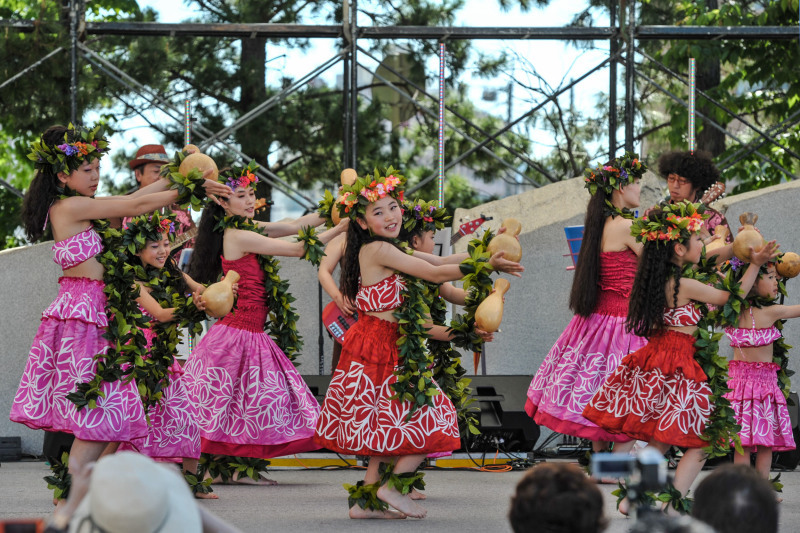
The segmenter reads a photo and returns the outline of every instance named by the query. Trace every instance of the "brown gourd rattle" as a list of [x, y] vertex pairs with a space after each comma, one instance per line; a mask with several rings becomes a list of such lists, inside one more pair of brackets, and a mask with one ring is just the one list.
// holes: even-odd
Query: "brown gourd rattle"
[[217, 318], [222, 318], [230, 312], [233, 306], [234, 300], [232, 285], [240, 280], [240, 276], [235, 270], [229, 270], [222, 280], [211, 285], [202, 293], [202, 298], [206, 305], [205, 310], [208, 315]]
[[522, 256], [522, 251], [521, 246], [516, 237], [521, 232], [521, 223], [516, 219], [512, 218], [508, 218], [502, 221], [501, 226], [506, 228], [506, 232], [496, 235], [490, 242], [487, 249], [490, 256], [501, 251], [505, 252], [503, 257], [510, 261], [519, 262]]
[[475, 312], [475, 323], [477, 327], [487, 332], [497, 332], [503, 317], [504, 305], [503, 298], [510, 286], [509, 281], [503, 278], [498, 278], [494, 285], [494, 292], [490, 293], [479, 305]]
[[786, 252], [780, 256], [776, 268], [777, 273], [784, 278], [792, 278], [800, 274], [800, 255], [793, 252]]
[[[340, 175], [340, 179], [341, 185], [346, 186], [352, 185], [358, 178], [356, 170], [351, 168], [347, 168], [342, 171]], [[331, 218], [334, 225], [338, 225], [341, 220], [338, 209], [335, 204], [331, 210]]]
[[207, 179], [217, 180], [219, 174], [217, 166], [213, 159], [207, 155], [201, 153], [195, 145], [188, 144], [182, 149], [189, 154], [184, 158], [179, 167], [179, 173], [185, 176], [194, 169], [197, 169], [201, 174], [205, 174], [206, 171], [211, 170], [211, 174]]
[[736, 236], [733, 243], [733, 254], [739, 259], [747, 263], [751, 263], [751, 253], [750, 249], [757, 251], [761, 249], [766, 242], [754, 226], [758, 219], [758, 215], [750, 212], [745, 212], [740, 215], [739, 219], [743, 228]]
[[714, 235], [719, 238], [714, 240], [710, 243], [705, 246], [706, 253], [713, 251], [726, 245], [726, 240], [730, 232], [729, 228], [723, 225], [719, 225], [714, 228]]

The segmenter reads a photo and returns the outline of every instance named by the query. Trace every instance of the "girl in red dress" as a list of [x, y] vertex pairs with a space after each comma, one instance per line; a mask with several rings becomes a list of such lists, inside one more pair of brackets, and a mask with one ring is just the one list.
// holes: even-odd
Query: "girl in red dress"
[[[414, 471], [427, 454], [452, 451], [460, 447], [457, 415], [453, 405], [432, 379], [417, 395], [396, 393], [403, 383], [417, 384], [430, 377], [430, 370], [399, 357], [398, 344], [416, 340], [402, 335], [396, 315], [409, 307], [404, 305], [412, 292], [406, 288], [418, 278], [438, 283], [459, 279], [462, 274], [456, 259], [416, 253], [412, 257], [395, 245], [403, 220], [401, 207], [403, 178], [389, 169], [382, 174], [358, 179], [354, 185], [344, 187], [337, 201], [341, 214], [350, 217], [343, 268], [342, 291], [358, 307], [360, 319], [346, 334], [340, 359], [327, 392], [316, 430], [315, 443], [340, 453], [370, 456], [370, 460], [364, 480], [349, 488], [350, 518], [425, 518], [426, 510], [410, 498], [409, 493], [421, 476]], [[515, 273], [523, 270], [520, 264], [506, 261], [499, 252], [489, 260], [493, 268]], [[379, 468], [382, 463], [389, 464], [385, 472]], [[399, 513], [387, 509], [393, 506]]]
[[[701, 438], [714, 406], [707, 377], [695, 358], [695, 331], [701, 317], [700, 302], [723, 307], [731, 293], [682, 276], [683, 267], [699, 263], [703, 247], [699, 232], [703, 224], [703, 217], [697, 210], [699, 204], [681, 203], [652, 209], [646, 217], [635, 222], [630, 231], [645, 245], [630, 297], [627, 327], [637, 335], [648, 337], [649, 344], [626, 356], [589, 403], [583, 413], [586, 418], [612, 433], [623, 433], [635, 439], [646, 441], [664, 454], [673, 445], [689, 448], [678, 463], [673, 485], [684, 497], [706, 460], [703, 449], [709, 443]], [[752, 262], [741, 281], [741, 290], [745, 295], [755, 282], [760, 266], [776, 256], [775, 241], [752, 253]], [[628, 502], [622, 501], [619, 510], [626, 514]]]

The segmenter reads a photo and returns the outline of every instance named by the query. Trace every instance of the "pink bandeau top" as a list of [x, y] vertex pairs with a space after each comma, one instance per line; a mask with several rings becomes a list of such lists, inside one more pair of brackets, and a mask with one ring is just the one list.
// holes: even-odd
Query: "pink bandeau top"
[[61, 241], [55, 242], [52, 248], [54, 255], [54, 262], [61, 266], [63, 270], [72, 268], [101, 253], [103, 248], [100, 236], [94, 230], [91, 224], [88, 228], [79, 233]]
[[678, 327], [683, 326], [695, 326], [702, 317], [702, 315], [696, 303], [691, 301], [682, 306], [674, 308], [665, 308], [664, 313], [664, 323], [668, 326]]
[[782, 336], [780, 331], [777, 327], [773, 326], [766, 328], [756, 328], [752, 308], [750, 311], [752, 328], [732, 328], [734, 327], [725, 328], [725, 335], [729, 338], [731, 347], [738, 347], [745, 348], [766, 346], [771, 344]]
[[405, 289], [405, 285], [400, 275], [396, 273], [372, 285], [364, 286], [359, 283], [359, 289], [355, 299], [355, 303], [360, 312], [380, 312], [394, 309], [398, 307], [402, 304], [401, 292]]

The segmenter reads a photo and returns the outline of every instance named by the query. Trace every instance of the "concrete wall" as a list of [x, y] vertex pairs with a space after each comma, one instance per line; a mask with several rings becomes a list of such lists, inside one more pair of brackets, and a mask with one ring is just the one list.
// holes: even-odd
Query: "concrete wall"
[[[572, 317], [566, 303], [574, 274], [565, 268], [571, 264], [563, 230], [565, 226], [582, 224], [588, 198], [581, 177], [544, 187], [468, 210], [456, 210], [456, 221], [476, 218], [481, 213], [495, 217], [487, 226], [496, 229], [504, 217], [513, 216], [522, 221], [523, 264], [527, 268], [522, 278], [511, 278], [511, 288], [507, 294], [502, 331], [486, 349], [487, 374], [534, 374], [548, 351]], [[56, 295], [59, 270], [52, 260], [50, 242], [29, 247], [0, 252], [0, 344], [5, 369], [0, 378], [0, 436], [22, 436], [24, 453], [40, 454], [42, 434], [10, 422], [7, 417], [42, 312]], [[713, 205], [726, 213], [734, 229], [738, 227], [738, 215], [747, 210], [760, 214], [758, 225], [765, 237], [778, 239], [784, 251], [800, 252], [800, 232], [796, 231], [792, 220], [800, 201], [800, 182], [793, 182], [721, 200]], [[287, 258], [281, 260], [283, 274], [290, 282], [300, 316], [299, 329], [305, 340], [305, 347], [299, 361], [301, 374], [319, 374], [319, 317], [321, 312], [315, 269], [305, 262]], [[664, 184], [651, 175], [644, 180], [642, 205], [652, 205], [660, 196]], [[800, 345], [800, 321], [789, 321], [784, 331], [790, 345]], [[322, 343], [326, 373], [330, 372], [331, 341], [323, 334]], [[800, 297], [793, 281], [788, 283], [789, 297], [786, 303], [799, 303]], [[467, 238], [456, 243], [456, 251], [464, 251]], [[464, 367], [471, 368], [471, 357], [466, 357]], [[323, 292], [322, 306], [331, 301]]]

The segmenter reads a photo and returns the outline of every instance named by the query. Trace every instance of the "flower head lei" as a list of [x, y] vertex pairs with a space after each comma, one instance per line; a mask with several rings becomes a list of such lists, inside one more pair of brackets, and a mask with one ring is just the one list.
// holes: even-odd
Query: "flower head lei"
[[163, 234], [167, 233], [170, 241], [173, 241], [175, 236], [175, 214], [162, 215], [155, 213], [135, 217], [128, 221], [122, 233], [123, 237], [123, 245], [132, 255], [142, 251], [145, 247], [148, 241], [154, 242], [161, 240]]
[[405, 178], [391, 166], [385, 169], [376, 168], [372, 175], [368, 174], [364, 177], [360, 177], [351, 185], [345, 185], [340, 188], [339, 195], [336, 200], [335, 207], [339, 209], [339, 213], [342, 218], [350, 218], [354, 220], [358, 217], [364, 217], [368, 205], [388, 196], [395, 198], [402, 205], [403, 199]]
[[103, 127], [99, 125], [91, 129], [69, 123], [61, 143], [50, 145], [41, 137], [30, 144], [30, 153], [26, 156], [34, 162], [35, 168], [39, 170], [50, 170], [55, 174], [62, 172], [68, 174], [77, 169], [86, 162], [102, 158], [108, 150], [108, 141], [104, 134]]
[[450, 222], [451, 216], [447, 214], [446, 209], [437, 207], [436, 202], [417, 199], [417, 200], [404, 202], [402, 206], [404, 210], [403, 217], [403, 226], [405, 230], [412, 234], [418, 231], [436, 231], [444, 228], [446, 224]]
[[657, 244], [675, 240], [681, 242], [687, 241], [691, 236], [702, 228], [703, 222], [708, 216], [703, 214], [705, 209], [700, 203], [691, 203], [687, 201], [655, 208], [642, 218], [635, 220], [631, 226], [631, 234], [641, 243], [655, 242]]
[[248, 166], [243, 168], [234, 166], [228, 169], [221, 171], [219, 175], [219, 181], [227, 185], [234, 191], [239, 187], [248, 187], [253, 184], [257, 183], [258, 179], [254, 172], [259, 166], [255, 161], [251, 161]]
[[626, 152], [622, 157], [612, 159], [611, 161], [604, 165], [600, 165], [593, 169], [586, 169], [584, 173], [585, 186], [589, 191], [593, 195], [601, 190], [606, 197], [610, 197], [613, 191], [617, 190], [630, 183], [635, 179], [642, 177], [647, 169], [646, 164], [640, 161], [637, 154], [630, 152]]

